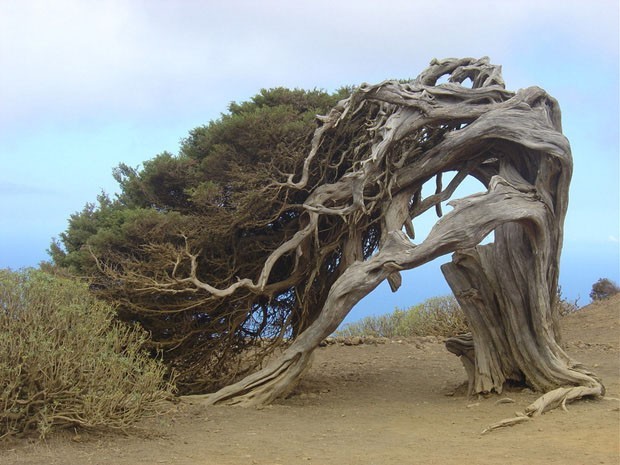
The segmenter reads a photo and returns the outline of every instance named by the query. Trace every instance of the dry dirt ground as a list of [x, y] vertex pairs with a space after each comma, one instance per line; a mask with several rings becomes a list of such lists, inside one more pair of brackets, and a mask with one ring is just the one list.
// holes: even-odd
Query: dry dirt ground
[[[558, 409], [526, 423], [480, 435], [483, 429], [496, 421], [509, 417], [536, 399], [537, 395], [528, 391], [518, 390], [487, 398], [471, 399], [459, 394], [450, 395], [466, 376], [457, 358], [447, 352], [439, 341], [417, 339], [355, 346], [333, 345], [318, 349], [313, 365], [296, 391], [287, 399], [262, 410], [180, 404], [169, 415], [143, 424], [143, 430], [126, 436], [106, 433], [62, 432], [43, 441], [22, 439], [0, 444], [0, 464], [58, 465], [213, 464], [231, 465], [260, 464], [383, 465], [400, 464], [620, 464], [620, 402], [616, 400], [584, 400], [570, 405], [568, 413]], [[564, 346], [574, 358], [590, 366], [602, 377], [609, 397], [620, 398], [620, 295], [612, 299], [592, 305], [563, 320]], [[499, 398], [512, 398], [514, 403], [496, 403]]]

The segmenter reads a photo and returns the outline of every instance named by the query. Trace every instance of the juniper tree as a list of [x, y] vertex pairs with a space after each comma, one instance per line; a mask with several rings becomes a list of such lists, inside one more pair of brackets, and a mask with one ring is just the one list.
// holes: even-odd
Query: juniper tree
[[[128, 201], [122, 194], [117, 203], [141, 210], [139, 221], [123, 221], [121, 242], [94, 234], [79, 249], [95, 277], [96, 287], [119, 301], [126, 314], [156, 328], [153, 338], [173, 351], [182, 347], [178, 361], [195, 384], [205, 366], [214, 374], [253, 338], [262, 337], [270, 348], [286, 342], [283, 352], [263, 367], [205, 397], [207, 403], [265, 404], [286, 393], [302, 375], [316, 346], [335, 329], [355, 304], [386, 279], [394, 292], [401, 286], [400, 272], [452, 253], [452, 260], [441, 269], [468, 319], [471, 335], [448, 340], [448, 349], [460, 356], [469, 374], [471, 393], [501, 392], [507, 382], [523, 383], [539, 391], [552, 391], [527, 409], [527, 416], [583, 395], [602, 395], [605, 389], [595, 375], [568, 356], [558, 344], [556, 306], [559, 265], [572, 164], [570, 146], [562, 131], [558, 101], [536, 86], [513, 92], [505, 88], [500, 69], [485, 58], [436, 60], [414, 80], [362, 84], [319, 116], [315, 131], [309, 131], [310, 116], [317, 108], [293, 102], [266, 110], [260, 99], [235, 107], [218, 123], [193, 131], [177, 157], [166, 156], [152, 163], [165, 165], [164, 175], [147, 164], [140, 173], [122, 166], [118, 175], [124, 192], [135, 192]], [[425, 238], [415, 238], [415, 219], [432, 208], [440, 218]], [[482, 192], [451, 201], [457, 187], [470, 177], [480, 182]], [[264, 125], [274, 122], [268, 137], [256, 137]], [[151, 171], [164, 177], [150, 185]], [[479, 245], [493, 231], [493, 243]], [[222, 122], [236, 130], [220, 132]], [[427, 184], [433, 185], [432, 194], [423, 195]]]

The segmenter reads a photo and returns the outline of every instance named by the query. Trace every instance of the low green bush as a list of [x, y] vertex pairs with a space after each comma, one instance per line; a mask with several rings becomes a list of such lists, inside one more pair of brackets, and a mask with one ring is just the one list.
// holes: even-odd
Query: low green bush
[[429, 299], [406, 310], [397, 309], [393, 312], [385, 315], [367, 317], [357, 322], [345, 325], [343, 329], [336, 332], [336, 337], [346, 337], [367, 336], [392, 338], [397, 337], [428, 336], [450, 337], [468, 331], [465, 317], [456, 300], [453, 296], [443, 296]]
[[94, 298], [84, 283], [35, 270], [20, 271], [0, 270], [0, 438], [38, 430], [42, 437], [56, 427], [75, 426], [97, 428], [125, 429], [144, 417], [155, 415], [169, 408], [173, 386], [162, 363], [150, 357], [142, 350], [147, 334], [137, 326], [127, 326], [114, 320], [114, 308]]

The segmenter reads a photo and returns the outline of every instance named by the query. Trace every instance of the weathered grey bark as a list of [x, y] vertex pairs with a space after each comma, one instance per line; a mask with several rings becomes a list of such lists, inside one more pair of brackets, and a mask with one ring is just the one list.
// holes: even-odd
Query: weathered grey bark
[[[524, 212], [542, 210], [536, 203], [531, 207], [532, 194], [519, 192], [501, 178], [497, 177], [492, 180], [490, 191], [465, 201], [454, 202], [455, 208], [436, 224], [422, 244], [415, 246], [401, 231], [392, 231], [377, 255], [367, 261], [357, 261], [350, 265], [332, 287], [320, 318], [298, 337], [279, 359], [275, 360], [262, 370], [233, 385], [224, 388], [216, 393], [203, 397], [212, 402], [228, 401], [234, 404], [254, 405], [268, 402], [284, 394], [303, 371], [309, 359], [308, 355], [320, 342], [334, 331], [355, 304], [395, 271], [417, 267], [449, 251], [472, 246], [479, 242], [495, 228], [508, 221], [519, 218]], [[507, 208], [502, 212], [494, 211], [498, 203]], [[475, 220], [484, 219], [482, 228]], [[452, 227], [455, 223], [463, 226], [457, 228]]]
[[[227, 289], [215, 289], [199, 281], [194, 272], [189, 279], [194, 285], [210, 292], [227, 295], [242, 286], [259, 292], [267, 286], [272, 265], [285, 254], [301, 256], [311, 250], [309, 244], [317, 240], [320, 215], [340, 217], [345, 225], [340, 266], [344, 271], [332, 286], [319, 317], [290, 344], [281, 357], [247, 378], [203, 398], [210, 403], [224, 402], [243, 405], [263, 405], [286, 393], [302, 374], [315, 347], [337, 327], [353, 306], [387, 278], [395, 291], [400, 284], [400, 271], [413, 268], [445, 254], [454, 253], [453, 262], [442, 267], [444, 274], [467, 315], [473, 333], [469, 342], [450, 340], [449, 348], [465, 358], [472, 392], [500, 392], [508, 379], [523, 382], [542, 392], [564, 386], [582, 386], [589, 395], [603, 394], [602, 385], [590, 372], [569, 358], [558, 345], [552, 309], [557, 293], [558, 269], [572, 166], [569, 143], [562, 134], [558, 102], [536, 86], [515, 93], [505, 90], [500, 70], [485, 58], [436, 61], [416, 79], [407, 83], [391, 81], [361, 87], [322, 118], [298, 181], [291, 175], [283, 185], [297, 189], [308, 189], [309, 169], [321, 150], [341, 150], [340, 158], [356, 157], [347, 172], [333, 182], [314, 187], [303, 206], [307, 216], [305, 227], [272, 254], [256, 282], [246, 278]], [[381, 241], [375, 254], [365, 261], [361, 252], [362, 232], [357, 225], [371, 215], [380, 226]], [[460, 183], [469, 175], [479, 180], [487, 191], [447, 203], [454, 208], [442, 216], [442, 204], [449, 200]], [[413, 219], [433, 207], [441, 217], [424, 241], [415, 245]], [[422, 198], [422, 185], [434, 180], [435, 194]], [[486, 246], [477, 245], [492, 231], [496, 241]], [[437, 86], [437, 79], [448, 73], [451, 82]], [[442, 176], [454, 175], [444, 188]], [[472, 88], [461, 85], [466, 78], [471, 80]]]

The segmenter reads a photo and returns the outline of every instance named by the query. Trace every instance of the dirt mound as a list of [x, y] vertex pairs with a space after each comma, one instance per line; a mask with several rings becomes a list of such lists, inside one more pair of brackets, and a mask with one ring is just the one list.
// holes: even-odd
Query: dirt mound
[[[419, 463], [430, 464], [618, 464], [620, 460], [620, 402], [616, 400], [586, 400], [570, 405], [568, 412], [555, 410], [527, 423], [482, 436], [480, 432], [492, 423], [512, 415], [536, 399], [538, 395], [526, 389], [511, 390], [502, 395], [471, 399], [459, 394], [458, 388], [466, 377], [458, 359], [447, 352], [439, 340], [417, 339], [358, 344], [333, 343], [317, 349], [313, 366], [289, 398], [262, 410], [180, 404], [167, 416], [145, 424], [142, 432], [126, 436], [68, 431], [51, 437], [45, 442], [21, 440], [0, 444], [0, 465], [57, 465], [209, 464], [261, 464], [382, 465]], [[609, 398], [620, 398], [620, 295], [586, 307], [562, 320], [563, 344], [573, 358], [591, 367], [603, 380]]]
[[567, 345], [584, 344], [587, 346], [604, 345], [610, 344], [617, 350], [620, 346], [620, 294], [616, 294], [610, 298], [594, 302], [580, 310], [567, 316], [563, 319], [561, 324], [563, 341], [566, 341]]

